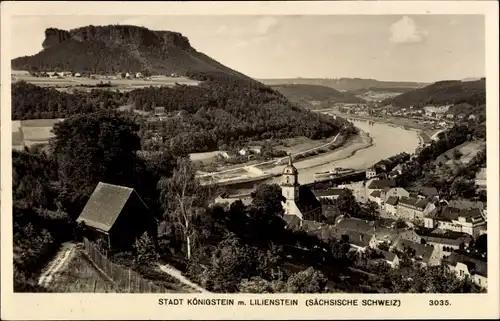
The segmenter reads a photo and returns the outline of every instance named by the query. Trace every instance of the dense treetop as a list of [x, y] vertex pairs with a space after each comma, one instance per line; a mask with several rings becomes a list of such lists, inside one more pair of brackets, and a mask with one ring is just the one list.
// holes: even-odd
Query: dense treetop
[[362, 103], [366, 101], [350, 93], [341, 92], [329, 87], [317, 85], [293, 84], [284, 84], [282, 85], [273, 85], [270, 87], [282, 94], [291, 101], [296, 103], [309, 105], [311, 101], [327, 102]]
[[123, 93], [110, 90], [93, 90], [89, 93], [79, 92], [70, 94], [21, 82], [12, 84], [12, 119], [65, 118], [82, 113], [87, 113], [102, 110], [113, 110], [120, 106], [129, 105], [138, 110], [153, 112], [155, 107], [164, 107], [167, 113], [172, 112], [173, 116], [161, 121], [138, 120], [141, 125], [141, 137], [145, 140], [150, 140], [155, 133], [163, 135], [162, 146], [173, 147], [190, 152], [209, 151], [254, 140], [303, 136], [315, 139], [336, 135], [340, 131], [353, 131], [353, 127], [341, 120], [309, 112], [288, 102], [282, 95], [255, 81], [244, 81], [230, 77], [198, 74], [206, 80], [199, 86], [178, 85], [174, 87], [154, 87], [139, 89]]
[[387, 100], [386, 102], [398, 107], [408, 107], [412, 106], [419, 107], [423, 107], [426, 105], [451, 105], [463, 103], [467, 103], [473, 106], [485, 105], [486, 96], [485, 78], [474, 81], [439, 81], [428, 86], [410, 91], [397, 96], [391, 100]]

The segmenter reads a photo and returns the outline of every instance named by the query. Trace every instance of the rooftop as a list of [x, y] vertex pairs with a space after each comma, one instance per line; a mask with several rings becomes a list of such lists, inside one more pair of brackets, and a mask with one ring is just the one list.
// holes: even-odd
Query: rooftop
[[401, 197], [399, 200], [399, 204], [404, 206], [408, 206], [417, 208], [423, 210], [429, 203], [430, 202], [424, 199], [420, 199], [411, 197]]
[[110, 230], [120, 214], [123, 208], [131, 196], [135, 194], [147, 210], [147, 206], [144, 204], [139, 196], [132, 188], [100, 182], [99, 182], [97, 186], [87, 202], [82, 212], [76, 222], [83, 222], [88, 225], [106, 232]]
[[386, 204], [395, 206], [396, 204], [397, 206], [398, 201], [398, 197], [396, 196], [390, 196], [385, 203]]
[[368, 186], [368, 189], [382, 189], [386, 188], [395, 187], [396, 185], [396, 184], [395, 180], [381, 179], [377, 180], [373, 180]]
[[459, 263], [466, 264], [469, 270], [469, 273], [473, 274], [477, 274], [487, 278], [488, 272], [487, 265], [487, 261], [483, 259], [462, 253], [453, 252], [451, 255], [446, 258], [446, 262], [450, 265], [455, 266]]
[[409, 249], [412, 253], [412, 257], [420, 259], [425, 262], [428, 262], [432, 255], [434, 249], [432, 246], [419, 243], [412, 242], [412, 241], [400, 238], [396, 242], [395, 246], [397, 249], [401, 251], [405, 251], [405, 249]]
[[314, 195], [317, 197], [321, 197], [332, 196], [341, 195], [343, 191], [343, 189], [339, 188], [330, 188], [332, 189], [317, 190], [313, 190]]

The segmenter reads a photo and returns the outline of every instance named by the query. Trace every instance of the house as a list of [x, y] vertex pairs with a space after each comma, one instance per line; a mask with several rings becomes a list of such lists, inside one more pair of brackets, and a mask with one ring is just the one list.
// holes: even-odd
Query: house
[[452, 113], [446, 113], [445, 115], [447, 119], [453, 119], [454, 118], [454, 114]]
[[222, 158], [227, 159], [235, 158], [234, 157], [234, 155], [230, 152], [225, 151], [221, 151], [219, 154]]
[[399, 164], [393, 168], [392, 171], [398, 173], [396, 174], [401, 175], [403, 172], [403, 165], [401, 164]]
[[370, 193], [375, 190], [382, 190], [386, 188], [391, 188], [396, 186], [396, 184], [395, 180], [383, 179], [377, 179], [370, 181], [367, 185], [367, 189], [368, 189]]
[[442, 259], [448, 256], [453, 252], [461, 249], [462, 245], [464, 247], [472, 241], [472, 237], [459, 233], [437, 233], [434, 231], [427, 235], [422, 235], [421, 237], [424, 242], [429, 245], [433, 246], [436, 252], [436, 255]]
[[157, 116], [164, 116], [165, 114], [165, 107], [155, 107], [154, 111], [154, 115]]
[[253, 153], [257, 154], [261, 154], [262, 152], [263, 147], [261, 146], [249, 146], [248, 149]]
[[77, 223], [84, 225], [84, 236], [93, 241], [101, 240], [107, 245], [108, 249], [126, 249], [131, 247], [135, 240], [151, 227], [154, 222], [154, 219], [146, 205], [134, 189], [122, 186], [99, 182], [97, 186], [87, 202], [83, 210], [77, 219]]
[[468, 120], [476, 120], [477, 116], [476, 118], [476, 115], [472, 114], [470, 116], [469, 114]]
[[317, 199], [330, 199], [334, 200], [338, 198], [343, 192], [343, 189], [339, 188], [330, 188], [332, 189], [318, 190], [314, 190], [313, 192]]
[[244, 156], [249, 154], [250, 152], [248, 148], [243, 148], [238, 151], [239, 155]]
[[386, 202], [389, 197], [409, 197], [409, 192], [405, 189], [401, 187], [393, 187], [389, 188], [386, 188], [381, 191], [382, 205]]
[[364, 251], [368, 248], [376, 248], [377, 244], [376, 240], [373, 234], [365, 233], [357, 231], [351, 230], [345, 230], [341, 232], [342, 236], [341, 237], [346, 239], [349, 243], [352, 248], [358, 251]]
[[468, 277], [475, 283], [482, 288], [487, 289], [488, 285], [487, 279], [488, 273], [487, 264], [487, 260], [482, 257], [478, 257], [470, 255], [460, 252], [461, 253], [454, 252], [449, 256], [445, 260], [446, 264], [450, 270], [456, 274], [459, 278], [463, 278]]
[[234, 203], [237, 201], [241, 201], [246, 207], [252, 203], [252, 199], [251, 195], [228, 195], [227, 193], [223, 193], [216, 198], [215, 197], [214, 204], [220, 205], [224, 207], [229, 207]]
[[281, 184], [282, 194], [285, 200], [283, 203], [283, 207], [286, 215], [294, 215], [298, 217], [302, 220], [309, 220], [318, 221], [322, 219], [322, 205], [308, 186], [304, 185], [301, 186], [298, 181], [298, 172], [295, 166], [293, 165], [291, 156], [290, 155], [288, 165], [285, 166], [282, 174], [283, 180]]
[[414, 242], [401, 238], [399, 238], [390, 249], [395, 250], [408, 255], [411, 260], [415, 262], [419, 262], [425, 266], [431, 266], [440, 265], [441, 261], [437, 252], [432, 246], [424, 244]]
[[405, 230], [399, 234], [399, 238], [416, 243], [422, 243], [422, 237], [414, 230]]
[[434, 187], [424, 187], [420, 189], [418, 193], [418, 197], [422, 199], [430, 199], [435, 200], [436, 198], [439, 199], [439, 194], [436, 188]]
[[476, 175], [475, 182], [479, 189], [486, 189], [487, 185], [486, 181], [486, 177], [487, 171], [486, 173], [486, 168], [481, 168]]
[[384, 208], [385, 212], [392, 215], [396, 215], [397, 211], [397, 207], [398, 199], [400, 199], [396, 196], [391, 196], [385, 201]]
[[143, 76], [144, 75], [140, 72], [138, 72], [135, 74], [135, 78], [142, 78]]
[[372, 167], [366, 170], [366, 179], [371, 179], [377, 176], [377, 172], [375, 168], [373, 167]]
[[473, 201], [458, 199], [460, 200], [451, 200], [448, 202], [448, 206], [455, 208], [462, 209], [474, 209], [472, 208], [478, 209], [482, 211], [486, 210], [485, 209], [484, 203], [480, 201]]
[[370, 193], [368, 197], [369, 201], [375, 202], [379, 207], [382, 205], [381, 191], [379, 190], [374, 190], [374, 191]]
[[75, 72], [74, 77], [80, 77], [83, 76], [79, 73], [76, 73]]
[[487, 223], [479, 208], [460, 209], [449, 206], [443, 208], [437, 214], [427, 218], [427, 223], [423, 223], [432, 228], [439, 228], [439, 229], [457, 232], [466, 233], [475, 238], [479, 237], [481, 235], [482, 227]]
[[432, 211], [436, 209], [436, 206], [432, 203], [424, 199], [420, 199], [411, 197], [400, 197], [398, 203], [397, 211], [396, 215], [400, 218], [410, 221], [419, 221], [423, 222], [426, 215]]
[[381, 258], [374, 260], [384, 262], [387, 264], [392, 268], [393, 268], [397, 267], [399, 263], [399, 259], [397, 255], [395, 253], [387, 251], [379, 251], [381, 250], [377, 251], [380, 253], [381, 257]]

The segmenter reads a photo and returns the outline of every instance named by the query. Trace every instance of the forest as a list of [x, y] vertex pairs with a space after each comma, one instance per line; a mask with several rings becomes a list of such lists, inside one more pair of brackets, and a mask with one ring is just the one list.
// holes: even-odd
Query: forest
[[482, 79], [474, 81], [440, 81], [425, 87], [416, 89], [399, 95], [392, 99], [388, 100], [384, 102], [399, 107], [408, 107], [412, 106], [417, 107], [423, 107], [427, 105], [434, 105], [438, 106], [445, 105], [454, 105], [463, 103], [467, 103], [473, 106], [478, 106], [486, 104], [486, 81], [484, 77]]
[[[12, 84], [12, 120], [54, 118], [65, 118], [75, 115], [104, 110], [114, 110], [121, 106], [131, 105], [137, 110], [152, 112], [155, 107], [164, 107], [166, 112], [181, 112], [181, 118], [171, 117], [162, 121], [151, 121], [146, 117], [134, 116], [141, 128], [140, 135], [146, 149], [178, 148], [187, 152], [200, 152], [211, 151], [230, 146], [237, 146], [253, 140], [278, 139], [303, 136], [313, 139], [319, 139], [333, 136], [340, 132], [348, 135], [356, 132], [353, 126], [343, 120], [313, 113], [289, 103], [282, 95], [255, 81], [245, 81], [222, 75], [198, 74], [198, 78], [207, 79], [199, 86], [178, 85], [174, 87], [149, 87], [122, 93], [110, 90], [93, 90], [89, 92], [76, 92], [72, 94], [60, 92], [52, 88], [44, 88], [23, 82]], [[162, 142], [153, 146], [151, 139], [159, 134]]]

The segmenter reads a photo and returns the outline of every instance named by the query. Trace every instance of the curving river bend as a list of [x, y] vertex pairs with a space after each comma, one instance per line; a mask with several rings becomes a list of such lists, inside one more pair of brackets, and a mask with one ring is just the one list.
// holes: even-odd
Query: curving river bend
[[[315, 172], [326, 171], [334, 166], [337, 167], [352, 168], [358, 170], [365, 169], [379, 161], [403, 152], [413, 153], [418, 146], [420, 141], [417, 131], [405, 129], [397, 126], [384, 123], [372, 123], [362, 120], [350, 119], [354, 125], [371, 137], [372, 141], [372, 145], [363, 149], [356, 150], [353, 154], [343, 149], [326, 154], [317, 156], [313, 158], [295, 162], [294, 164], [299, 171], [299, 183], [304, 184], [315, 181], [313, 175]], [[270, 179], [270, 182], [279, 183], [281, 180], [280, 176]], [[274, 172], [282, 170], [282, 166], [267, 171]]]

